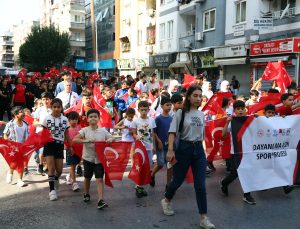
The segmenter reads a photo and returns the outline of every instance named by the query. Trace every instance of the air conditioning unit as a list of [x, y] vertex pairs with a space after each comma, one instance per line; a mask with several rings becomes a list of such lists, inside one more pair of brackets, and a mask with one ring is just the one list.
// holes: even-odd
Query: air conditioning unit
[[198, 41], [203, 41], [204, 37], [204, 36], [203, 32], [199, 32], [195, 33], [195, 40]]
[[183, 44], [184, 48], [190, 48], [191, 47], [191, 43], [190, 40], [183, 40]]
[[153, 53], [153, 45], [146, 45], [146, 52], [149, 53]]
[[154, 17], [155, 15], [155, 10], [153, 9], [148, 9], [147, 11], [147, 15], [150, 17]]

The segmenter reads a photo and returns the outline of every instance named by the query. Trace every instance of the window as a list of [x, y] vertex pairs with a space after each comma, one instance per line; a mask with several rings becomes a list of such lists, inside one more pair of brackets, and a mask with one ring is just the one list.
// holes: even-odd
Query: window
[[80, 33], [79, 32], [75, 32], [74, 35], [75, 41], [80, 41], [81, 40], [80, 37]]
[[161, 23], [163, 24], [160, 24], [160, 28], [159, 30], [160, 36], [160, 40], [162, 40], [160, 41], [165, 40], [165, 23]]
[[173, 37], [173, 20], [169, 21], [168, 22], [167, 33], [167, 37], [168, 39], [172, 39]]
[[75, 15], [75, 22], [81, 22], [81, 17], [79, 15]]
[[138, 45], [141, 46], [142, 44], [142, 30], [138, 30]]
[[246, 1], [241, 1], [236, 3], [236, 24], [241, 23], [246, 21]]
[[202, 29], [205, 31], [211, 30], [215, 29], [216, 9], [214, 9], [204, 12], [203, 17], [204, 24], [203, 25], [204, 28]]

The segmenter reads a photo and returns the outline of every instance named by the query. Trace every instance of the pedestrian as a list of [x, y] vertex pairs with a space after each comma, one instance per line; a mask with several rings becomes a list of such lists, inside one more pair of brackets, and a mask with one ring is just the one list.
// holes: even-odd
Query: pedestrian
[[63, 81], [57, 84], [55, 91], [55, 96], [57, 96], [60, 92], [64, 91], [65, 86], [65, 82], [70, 82], [71, 84], [71, 90], [76, 93], [77, 93], [77, 87], [75, 82], [72, 82], [72, 76], [70, 72], [66, 71], [65, 71], [61, 73], [61, 78], [62, 76]]
[[135, 109], [131, 108], [128, 108], [126, 111], [126, 117], [117, 124], [116, 123], [115, 129], [119, 129], [122, 130], [122, 136], [121, 140], [127, 142], [134, 142], [134, 139], [132, 134], [130, 130], [130, 129], [132, 126], [133, 119], [135, 115]]
[[[50, 92], [43, 92], [41, 96], [42, 106], [37, 108], [34, 113], [33, 118], [34, 116], [34, 120], [33, 125], [36, 126], [36, 133], [40, 132], [43, 128], [42, 126], [44, 122], [44, 119], [50, 115], [51, 115], [52, 111], [51, 107], [52, 95]], [[43, 147], [38, 150], [38, 159], [37, 174], [42, 175], [44, 175], [43, 163], [44, 161], [43, 152], [44, 148]]]
[[64, 90], [57, 95], [56, 98], [58, 98], [62, 101], [63, 105], [63, 110], [65, 110], [73, 106], [75, 106], [79, 98], [78, 94], [77, 93], [72, 91], [71, 88], [71, 82], [69, 81], [65, 81], [64, 84]]
[[123, 115], [126, 111], [126, 102], [123, 97], [124, 95], [128, 93], [128, 89], [129, 85], [128, 85], [127, 81], [122, 81], [120, 89], [116, 91], [114, 99], [115, 103], [116, 102], [118, 110], [118, 119], [121, 120], [123, 119]]
[[214, 94], [212, 90], [212, 84], [209, 82], [207, 81], [203, 83], [202, 88], [202, 95], [206, 96], [208, 99], [209, 100], [213, 95]]
[[300, 102], [297, 103], [293, 105], [294, 100], [294, 96], [293, 95], [289, 93], [286, 93], [281, 95], [281, 100], [282, 106], [281, 106], [276, 109], [276, 113], [280, 116], [286, 117], [285, 116], [291, 115], [293, 114], [293, 110], [298, 109], [296, 108], [300, 107]]
[[11, 100], [12, 91], [11, 89], [9, 84], [8, 86], [8, 80], [5, 78], [1, 80], [0, 85], [0, 120], [3, 120], [5, 111], [7, 112], [7, 116], [8, 120], [11, 120], [11, 106], [10, 108]]
[[140, 73], [139, 76], [139, 80], [136, 84], [134, 88], [138, 93], [142, 93], [144, 92], [148, 93], [147, 88], [146, 82], [147, 83], [146, 79], [147, 77], [145, 73]]
[[[186, 98], [183, 105], [183, 109], [176, 112], [171, 124], [169, 132], [167, 160], [173, 165], [173, 177], [171, 182], [166, 186], [165, 198], [161, 200], [161, 203], [164, 214], [170, 216], [175, 214], [172, 208], [171, 202], [177, 190], [182, 184], [191, 165], [192, 169], [194, 180], [194, 185], [199, 214], [200, 214], [200, 227], [209, 228], [216, 228], [210, 221], [207, 216], [207, 203], [205, 179], [206, 179], [206, 158], [202, 143], [204, 136], [204, 113], [198, 110], [201, 103], [201, 88], [198, 86], [191, 86], [187, 91]], [[176, 136], [180, 137], [179, 143], [176, 147], [176, 151], [174, 153], [174, 145]]]
[[78, 132], [80, 133], [73, 138], [73, 143], [83, 144], [83, 152], [82, 156], [84, 169], [84, 202], [90, 202], [90, 182], [93, 175], [95, 175], [97, 187], [98, 197], [98, 209], [102, 209], [109, 206], [105, 203], [103, 199], [104, 195], [104, 185], [103, 183], [104, 169], [103, 165], [99, 161], [95, 149], [95, 141], [105, 141], [110, 144], [113, 140], [112, 135], [104, 128], [98, 127], [98, 123], [100, 118], [100, 114], [98, 110], [94, 109], [90, 109], [87, 113], [87, 117], [89, 125], [88, 127], [83, 128]]
[[[240, 163], [240, 154], [243, 152], [239, 152], [238, 142], [237, 137], [238, 139], [238, 134], [236, 130], [231, 126], [231, 122], [234, 118], [232, 116], [228, 116], [227, 121], [222, 131], [222, 137], [224, 138], [227, 134], [231, 133], [232, 142], [231, 149], [231, 154], [232, 152], [231, 159], [230, 172], [224, 179], [220, 181], [221, 190], [225, 196], [228, 196], [228, 187], [237, 177], [238, 179], [238, 174], [237, 170]], [[234, 102], [233, 107], [235, 115], [236, 118], [240, 118], [242, 117], [246, 118], [246, 112], [247, 112], [245, 104], [243, 101], [238, 100]], [[257, 204], [255, 200], [252, 196], [250, 192], [246, 193], [244, 193], [243, 198], [243, 200], [247, 203], [252, 205]]]
[[[155, 120], [152, 118], [147, 116], [150, 110], [149, 107], [149, 103], [146, 101], [141, 101], [138, 105], [138, 111], [140, 115], [139, 117], [134, 119], [132, 125], [132, 130], [133, 136], [135, 140], [140, 140], [146, 148], [148, 155], [150, 167], [151, 169], [152, 163], [152, 157], [154, 152], [155, 154], [155, 139], [154, 130], [156, 127]], [[139, 198], [146, 196], [147, 196], [147, 193], [142, 186], [136, 186], [136, 196]]]
[[62, 100], [56, 98], [51, 101], [51, 105], [52, 113], [44, 118], [42, 125], [45, 128], [49, 130], [54, 140], [48, 143], [44, 146], [43, 156], [46, 158], [46, 162], [48, 171], [48, 176], [49, 186], [50, 190], [49, 195], [50, 200], [53, 201], [58, 199], [57, 193], [59, 185], [59, 178], [61, 175], [63, 167], [64, 152], [64, 141], [66, 140], [69, 145], [72, 145], [69, 136], [68, 129], [69, 127], [68, 120], [62, 113], [63, 109]]
[[[110, 115], [112, 119], [112, 126], [114, 127], [117, 115], [117, 105], [115, 101], [114, 101], [112, 97], [113, 95], [112, 88], [108, 86], [104, 88], [103, 94], [103, 98], [100, 102], [100, 106], [101, 104], [103, 108], [104, 107]], [[108, 132], [109, 131], [113, 132], [113, 128], [108, 128]]]
[[[75, 170], [77, 165], [79, 164], [81, 160], [79, 156], [73, 153], [75, 152], [71, 150], [71, 146], [69, 145], [68, 144], [66, 151], [66, 164], [71, 166], [70, 167], [69, 173], [66, 177], [66, 182], [68, 185], [72, 185], [72, 190], [75, 192], [79, 191], [79, 186], [76, 180]], [[67, 114], [67, 116], [69, 123], [70, 127], [68, 131], [69, 131], [69, 136], [71, 141], [73, 141], [74, 137], [78, 134], [81, 128], [78, 124], [80, 119], [79, 114], [75, 111], [71, 111], [71, 112]]]
[[239, 91], [240, 85], [239, 81], [237, 80], [235, 75], [233, 75], [230, 85], [232, 87], [233, 91], [234, 94], [237, 95], [238, 95]]
[[22, 84], [22, 78], [18, 77], [15, 80], [15, 87], [12, 92], [12, 94], [11, 107], [18, 106], [20, 106], [24, 108], [26, 107], [26, 96], [25, 98], [26, 93], [26, 89], [25, 85]]
[[126, 102], [126, 108], [128, 109], [129, 106], [133, 104], [131, 103], [135, 103], [138, 99], [137, 92], [132, 88], [131, 87], [128, 91], [128, 95], [129, 95]]
[[[161, 100], [162, 113], [157, 117], [155, 119], [156, 126], [154, 134], [155, 134], [156, 149], [157, 161], [156, 165], [153, 167], [151, 175], [151, 181], [150, 186], [154, 187], [155, 185], [155, 177], [156, 173], [160, 170], [167, 164], [166, 157], [168, 146], [168, 132], [172, 121], [172, 117], [169, 114], [170, 110], [171, 112], [172, 106], [171, 99], [167, 97], [163, 96]], [[167, 175], [166, 184], [167, 184], [171, 181], [172, 175], [172, 169], [170, 168], [171, 169], [167, 169]]]
[[159, 82], [154, 81], [156, 80], [156, 74], [157, 73], [153, 72], [151, 73], [149, 78], [150, 78], [148, 83], [147, 84], [147, 91], [150, 92], [154, 89], [156, 89], [160, 90], [160, 86]]
[[258, 103], [259, 92], [256, 90], [251, 90], [250, 93], [250, 99], [248, 99], [245, 103], [246, 107], [248, 107], [257, 103]]
[[220, 92], [231, 92], [230, 89], [230, 85], [228, 81], [227, 80], [223, 80], [220, 85]]
[[[6, 140], [8, 140], [20, 143], [24, 143], [28, 137], [29, 135], [29, 129], [28, 125], [24, 120], [25, 114], [23, 110], [23, 107], [18, 106], [13, 108], [12, 107], [12, 111], [13, 119], [7, 123], [3, 132], [5, 141]], [[11, 184], [13, 179], [13, 175], [14, 169], [10, 169], [7, 174], [6, 179], [7, 184]], [[19, 178], [17, 182], [17, 186], [22, 187], [26, 186], [25, 185], [24, 181], [22, 180], [23, 176], [23, 171], [18, 171], [19, 175]]]

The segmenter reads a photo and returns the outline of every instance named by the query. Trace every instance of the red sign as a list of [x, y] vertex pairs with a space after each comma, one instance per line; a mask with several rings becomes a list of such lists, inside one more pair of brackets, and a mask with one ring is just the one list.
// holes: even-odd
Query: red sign
[[286, 38], [288, 39], [283, 39], [270, 41], [264, 42], [259, 42], [250, 44], [250, 56], [270, 55], [275, 54], [289, 53], [300, 52], [300, 38]]

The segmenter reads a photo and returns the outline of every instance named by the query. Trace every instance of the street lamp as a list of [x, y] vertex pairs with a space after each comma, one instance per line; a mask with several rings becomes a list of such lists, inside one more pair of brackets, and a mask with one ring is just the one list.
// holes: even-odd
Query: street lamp
[[100, 11], [97, 16], [95, 22], [95, 29], [96, 33], [95, 37], [96, 41], [96, 70], [98, 76], [99, 65], [98, 62], [98, 27], [97, 25], [98, 21], [102, 22], [103, 18], [105, 18], [108, 12], [108, 8], [106, 8], [104, 12]]

